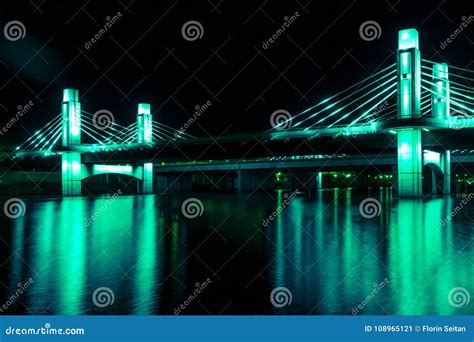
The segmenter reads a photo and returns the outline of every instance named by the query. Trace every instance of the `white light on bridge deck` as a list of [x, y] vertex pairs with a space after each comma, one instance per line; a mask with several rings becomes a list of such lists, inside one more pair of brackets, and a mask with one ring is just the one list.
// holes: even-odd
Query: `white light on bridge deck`
[[103, 173], [105, 172], [110, 173], [131, 174], [133, 170], [132, 166], [130, 165], [93, 165], [93, 173]]

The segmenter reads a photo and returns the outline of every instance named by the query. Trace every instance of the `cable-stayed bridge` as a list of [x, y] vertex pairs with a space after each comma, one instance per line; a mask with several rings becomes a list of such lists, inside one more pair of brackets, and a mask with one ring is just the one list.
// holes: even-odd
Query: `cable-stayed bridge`
[[[197, 138], [153, 120], [150, 105], [145, 103], [139, 104], [135, 122], [127, 126], [118, 125], [105, 112], [93, 114], [82, 109], [77, 89], [64, 89], [62, 111], [42, 128], [15, 149], [13, 158], [45, 157], [60, 156], [62, 160], [62, 187], [64, 195], [81, 195], [81, 180], [95, 175], [113, 173], [129, 175], [142, 181], [142, 193], [149, 193], [164, 186], [154, 186], [154, 179], [161, 183], [160, 173], [173, 172], [185, 173], [200, 170], [216, 170], [237, 171], [232, 181], [239, 190], [251, 186], [260, 180], [249, 172], [255, 169], [274, 169], [278, 167], [293, 167], [315, 171], [318, 186], [322, 186], [319, 171], [336, 161], [339, 166], [371, 163], [375, 165], [391, 164], [396, 166], [396, 187], [401, 197], [421, 197], [422, 183], [430, 181], [433, 192], [449, 194], [451, 186], [451, 149], [474, 149], [473, 142], [466, 139], [456, 145], [452, 143], [456, 134], [474, 132], [473, 104], [474, 100], [474, 71], [424, 59], [420, 56], [418, 33], [414, 28], [399, 31], [397, 61], [368, 77], [295, 115], [283, 111], [273, 113], [271, 130], [247, 135]], [[320, 154], [329, 143], [321, 142], [324, 137], [349, 138], [368, 137], [370, 148], [379, 148], [374, 155], [350, 156], [340, 150], [330, 151], [328, 155]], [[193, 147], [201, 145], [203, 151], [215, 143], [233, 147], [238, 152], [219, 158], [210, 158], [202, 153], [192, 154]], [[173, 157], [173, 152], [180, 157], [171, 165], [159, 161]], [[430, 167], [430, 178], [423, 179], [424, 167]], [[302, 141], [313, 146], [310, 150], [301, 149]], [[252, 141], [259, 141], [260, 155], [254, 148]], [[391, 150], [387, 136], [396, 143]], [[452, 136], [451, 140], [443, 139], [443, 136]]]

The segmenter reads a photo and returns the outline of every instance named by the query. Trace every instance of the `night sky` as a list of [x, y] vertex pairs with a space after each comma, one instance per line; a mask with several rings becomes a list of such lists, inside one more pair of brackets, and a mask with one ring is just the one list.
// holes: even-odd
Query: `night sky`
[[[16, 112], [17, 106], [33, 101], [34, 105], [8, 133], [0, 137], [2, 144], [17, 144], [60, 112], [60, 104], [63, 88], [71, 87], [79, 89], [83, 109], [92, 113], [100, 109], [111, 110], [117, 123], [127, 125], [135, 121], [136, 105], [139, 101], [151, 102], [155, 120], [178, 128], [193, 115], [196, 106], [210, 101], [211, 106], [187, 132], [199, 136], [261, 131], [271, 128], [269, 120], [272, 111], [283, 109], [295, 114], [322, 99], [343, 89], [394, 62], [398, 29], [416, 27], [420, 34], [420, 48], [423, 58], [472, 69], [473, 21], [445, 50], [439, 47], [462, 23], [463, 18], [473, 14], [472, 2], [464, 1], [307, 1], [196, 1], [65, 1], [33, 0], [29, 1], [2, 1], [0, 13], [2, 29], [11, 20], [19, 20], [26, 29], [25, 38], [14, 41], [8, 41], [2, 31], [0, 39], [0, 126], [4, 126]], [[368, 20], [376, 21], [381, 27], [380, 38], [369, 41], [362, 40], [358, 28]], [[182, 26], [191, 20], [199, 22], [203, 29], [201, 38], [190, 42], [182, 37]], [[120, 12], [122, 16], [87, 50], [86, 45], [106, 24], [108, 16], [112, 17]], [[292, 15], [296, 18], [275, 41], [265, 49], [263, 45]]]

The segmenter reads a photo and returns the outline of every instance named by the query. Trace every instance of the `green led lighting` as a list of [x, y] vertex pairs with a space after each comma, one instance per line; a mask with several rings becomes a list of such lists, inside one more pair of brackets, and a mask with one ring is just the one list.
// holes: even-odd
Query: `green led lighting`
[[[444, 98], [446, 100], [450, 100], [451, 103], [459, 107], [464, 110], [466, 110], [472, 113], [474, 113], [474, 109], [469, 108], [458, 102], [452, 99], [449, 99], [445, 97], [441, 97]], [[426, 90], [427, 90], [431, 93], [439, 96], [441, 95], [437, 94], [430, 89], [423, 86], [421, 87]], [[431, 84], [433, 83], [424, 80], [423, 81], [427, 83]]]
[[138, 114], [149, 114], [151, 113], [150, 108], [150, 104], [146, 103], [142, 103], [138, 104]]
[[429, 150], [424, 150], [423, 153], [423, 157], [425, 164], [428, 163], [432, 163], [438, 165], [440, 164], [440, 160], [441, 156], [440, 153], [431, 151]]
[[407, 118], [418, 117], [420, 114], [420, 91], [421, 79], [420, 74], [421, 66], [420, 53], [418, 49], [418, 32], [414, 29], [399, 30], [399, 53], [398, 57], [399, 65], [398, 64], [399, 72], [398, 88], [399, 94], [398, 100], [399, 114], [399, 118]]
[[419, 41], [418, 32], [416, 29], [412, 28], [410, 29], [406, 29], [399, 31], [398, 40], [399, 43], [398, 48], [401, 50], [414, 48], [417, 49], [419, 48]]
[[143, 183], [142, 192], [145, 193], [152, 193], [153, 191], [153, 163], [144, 163], [143, 168]]
[[421, 196], [421, 173], [422, 164], [421, 141], [421, 131], [417, 129], [408, 129], [404, 130], [400, 130], [397, 135], [398, 139], [398, 187], [399, 195], [403, 197], [417, 197]]
[[63, 135], [62, 144], [63, 146], [78, 145], [81, 143], [81, 116], [80, 103], [78, 100], [78, 91], [74, 89], [64, 89], [63, 94], [62, 113]]
[[[338, 93], [322, 101], [311, 107], [310, 107], [289, 119], [276, 125], [275, 128], [285, 124], [291, 120], [293, 120], [298, 117], [331, 100], [335, 98], [340, 95], [341, 95], [354, 88], [372, 78], [378, 75], [387, 71], [395, 66], [395, 64], [393, 64], [379, 71], [363, 80], [358, 82]], [[373, 83], [377, 82], [378, 80], [375, 81], [375, 82], [371, 82]], [[382, 78], [386, 76], [386, 75], [382, 77]]]
[[133, 170], [133, 167], [129, 165], [93, 165], [93, 172], [96, 173], [113, 173], [128, 174], [132, 174]]
[[[373, 110], [390, 97], [397, 92], [394, 90], [391, 92], [386, 96], [370, 108], [360, 116], [350, 123], [346, 128], [347, 129], [354, 125], [355, 124], [360, 120], [366, 117], [371, 114], [372, 109]], [[382, 92], [381, 93], [381, 94], [387, 90], [388, 90], [394, 86], [391, 86]]]
[[151, 143], [153, 140], [153, 130], [152, 117], [150, 109], [150, 104], [141, 103], [138, 104], [137, 121], [137, 143]]
[[[315, 126], [318, 125], [341, 111], [352, 104], [355, 103], [367, 95], [381, 88], [394, 81], [395, 79], [394, 77], [384, 82], [367, 93], [354, 100], [348, 104], [335, 111], [321, 119], [314, 124], [310, 126], [305, 129], [306, 130], [310, 129]], [[371, 101], [376, 98], [381, 94], [385, 92], [388, 89], [395, 85], [395, 83], [393, 83], [393, 84], [385, 89], [381, 92], [375, 95], [365, 102], [354, 109], [354, 110], [350, 111], [338, 120], [335, 122], [338, 122], [345, 118]], [[334, 124], [329, 125], [328, 128], [334, 125], [336, 123], [332, 123]]]
[[[298, 122], [292, 126], [296, 127], [327, 110], [333, 107], [337, 104], [349, 98], [351, 98], [356, 94], [365, 89], [375, 84], [380, 82], [380, 81], [396, 72], [396, 70], [392, 70], [392, 71], [386, 74], [374, 81], [357, 90], [342, 98], [330, 105], [313, 114], [299, 122]], [[384, 85], [380, 85], [376, 88], [371, 90], [363, 95], [359, 96], [357, 99], [353, 100], [348, 104], [339, 109], [328, 116], [326, 118], [331, 116], [339, 112], [369, 94], [373, 92], [379, 88]], [[394, 77], [384, 83], [386, 84], [396, 79]], [[294, 120], [294, 118], [291, 119]]]

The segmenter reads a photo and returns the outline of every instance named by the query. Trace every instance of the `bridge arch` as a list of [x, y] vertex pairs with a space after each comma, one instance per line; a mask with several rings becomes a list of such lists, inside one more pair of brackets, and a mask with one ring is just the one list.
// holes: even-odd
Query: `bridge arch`
[[81, 174], [81, 180], [83, 180], [97, 175], [110, 174], [114, 174], [130, 176], [137, 179], [141, 181], [143, 180], [143, 166], [125, 165], [106, 165], [94, 164], [92, 165], [84, 165]]
[[152, 181], [153, 177], [153, 163], [144, 163], [146, 164], [134, 165], [129, 165], [89, 164], [81, 164], [81, 177], [82, 185], [84, 185], [84, 181], [96, 177], [106, 175], [113, 175], [127, 178], [131, 178], [137, 181], [136, 185], [137, 189], [137, 193], [149, 193], [153, 192], [153, 185]]
[[423, 165], [422, 172], [422, 184], [423, 194], [431, 194], [435, 195], [439, 194], [443, 194], [444, 190], [444, 184], [445, 176], [440, 166], [434, 163], [427, 163]]

